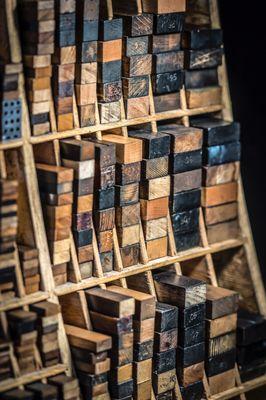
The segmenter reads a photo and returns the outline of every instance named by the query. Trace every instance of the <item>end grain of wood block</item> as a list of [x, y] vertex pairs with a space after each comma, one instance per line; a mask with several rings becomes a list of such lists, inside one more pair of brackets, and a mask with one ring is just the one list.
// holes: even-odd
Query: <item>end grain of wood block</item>
[[150, 103], [149, 96], [143, 96], [145, 97], [130, 98], [125, 101], [125, 105], [126, 117], [127, 119], [131, 119], [143, 117], [149, 115], [150, 105]]
[[213, 338], [236, 330], [237, 328], [237, 314], [235, 313], [231, 314], [211, 320], [206, 319], [208, 320], [205, 321], [206, 325], [206, 332], [207, 338]]
[[213, 395], [224, 392], [225, 391], [231, 389], [235, 387], [236, 383], [235, 369], [234, 369], [227, 371], [209, 378], [208, 379], [210, 394]]
[[171, 0], [144, 0], [142, 1], [143, 7], [143, 12], [158, 14], [163, 14], [179, 12], [185, 12], [186, 10], [186, 1], [184, 0], [179, 0], [174, 2]]
[[167, 256], [168, 252], [168, 242], [167, 237], [162, 237], [164, 238], [154, 239], [156, 240], [147, 241], [146, 244], [147, 253], [149, 260], [154, 260], [158, 258], [162, 258]]
[[201, 202], [203, 207], [210, 207], [228, 203], [235, 202], [237, 201], [238, 189], [237, 181], [224, 184], [207, 187], [203, 187], [202, 190], [202, 198]]
[[203, 182], [204, 186], [213, 186], [221, 184], [223, 184], [238, 180], [240, 171], [240, 163], [238, 162], [232, 162], [234, 163], [229, 163], [215, 166], [207, 167], [203, 167]]
[[167, 217], [168, 211], [169, 201], [169, 197], [162, 197], [162, 198], [151, 200], [140, 200], [141, 218], [142, 220], [147, 221], [153, 220], [159, 218]]
[[198, 89], [186, 90], [187, 105], [189, 109], [191, 109], [203, 107], [207, 107], [213, 105], [218, 105], [222, 103], [222, 88], [220, 87], [208, 87], [210, 88]]
[[120, 247], [124, 247], [138, 243], [139, 243], [140, 237], [140, 227], [138, 223], [137, 225], [135, 225], [124, 227], [118, 227], [117, 229], [117, 233], [119, 245]]
[[224, 241], [232, 239], [236, 239], [240, 237], [240, 232], [238, 220], [232, 220], [234, 221], [230, 221], [224, 222], [207, 227], [207, 235], [209, 244], [213, 244]]
[[152, 370], [152, 359], [148, 359], [143, 361], [137, 362], [133, 362], [133, 377], [135, 381], [136, 384], [138, 384], [151, 380]]
[[74, 114], [71, 113], [67, 114], [57, 115], [57, 129], [60, 133], [61, 132], [69, 130], [72, 130], [74, 125], [73, 124], [73, 115]]
[[95, 103], [97, 100], [97, 87], [96, 83], [91, 83], [87, 84], [75, 85], [76, 93], [77, 105], [82, 106]]
[[164, 218], [153, 219], [155, 220], [144, 221], [143, 224], [144, 237], [146, 241], [156, 239], [167, 236], [168, 228], [167, 217], [162, 217]]
[[148, 200], [151, 200], [169, 196], [170, 194], [170, 176], [164, 176], [166, 177], [157, 178], [145, 181], [140, 184], [140, 198]]
[[206, 225], [211, 225], [219, 223], [236, 219], [238, 214], [238, 203], [236, 202], [232, 202], [234, 203], [230, 203], [222, 205], [211, 207], [203, 208], [204, 213], [204, 217]]
[[76, 64], [76, 71], [75, 82], [78, 84], [85, 84], [96, 83], [97, 81], [97, 63], [95, 62], [90, 62], [88, 63], [84, 63]]
[[120, 60], [122, 56], [122, 39], [116, 39], [118, 40], [102, 41], [98, 41], [98, 59], [97, 57], [98, 62], [108, 62], [113, 61]]
[[120, 207], [116, 207], [116, 224], [118, 227], [122, 227], [139, 224], [140, 220], [140, 205], [141, 204], [137, 203], [136, 204], [128, 205]]
[[179, 381], [182, 386], [186, 387], [195, 382], [203, 380], [204, 372], [204, 362], [200, 362], [200, 363], [192, 365], [188, 367], [183, 368], [180, 366], [177, 370], [177, 376]]
[[54, 64], [64, 65], [71, 64], [75, 64], [76, 62], [76, 46], [67, 46], [65, 47], [56, 47], [55, 52], [52, 57], [53, 63]]
[[139, 139], [130, 138], [118, 135], [109, 134], [103, 136], [103, 140], [116, 144], [116, 158], [117, 162], [124, 164], [128, 164], [141, 161], [142, 159], [142, 143]]
[[121, 110], [120, 103], [121, 102], [117, 101], [116, 102], [106, 103], [100, 103], [98, 104], [99, 106], [100, 120], [102, 124], [114, 122], [118, 122], [121, 118]]

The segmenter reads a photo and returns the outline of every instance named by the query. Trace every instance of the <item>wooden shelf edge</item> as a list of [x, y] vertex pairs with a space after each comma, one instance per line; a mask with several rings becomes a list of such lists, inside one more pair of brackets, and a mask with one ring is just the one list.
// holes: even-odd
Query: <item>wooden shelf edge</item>
[[12, 140], [4, 142], [0, 142], [0, 151], [2, 151], [12, 149], [18, 148], [22, 146], [23, 144], [23, 140], [21, 139], [15, 139], [17, 140]]
[[113, 271], [104, 275], [103, 277], [94, 277], [82, 280], [81, 282], [75, 283], [68, 282], [55, 288], [55, 295], [61, 296], [81, 290], [87, 289], [94, 286], [110, 282], [130, 276], [153, 270], [163, 267], [169, 266], [173, 264], [192, 259], [202, 257], [208, 254], [213, 253], [243, 245], [243, 240], [239, 239], [232, 240], [234, 239], [224, 242], [218, 243], [210, 247], [197, 247], [187, 251], [181, 252], [174, 256], [170, 256], [148, 262], [147, 264], [139, 264], [125, 269], [121, 271]]
[[21, 298], [17, 297], [4, 301], [0, 303], [0, 312], [7, 311], [20, 307], [38, 302], [45, 300], [49, 298], [49, 294], [48, 292], [38, 291], [38, 292], [31, 294]]
[[144, 117], [127, 120], [122, 120], [114, 123], [102, 124], [92, 126], [83, 128], [77, 128], [72, 130], [60, 132], [54, 132], [40, 136], [34, 137], [33, 135], [29, 140], [32, 145], [33, 144], [43, 143], [57, 139], [63, 139], [71, 137], [78, 135], [82, 135], [91, 134], [96, 132], [125, 127], [147, 123], [155, 121], [164, 120], [175, 118], [181, 118], [185, 116], [191, 116], [221, 111], [224, 107], [221, 105], [213, 105], [215, 106], [197, 108], [189, 110], [177, 110], [169, 111], [148, 116]]
[[10, 390], [17, 387], [31, 383], [37, 381], [65, 372], [66, 368], [67, 367], [63, 364], [57, 364], [57, 365], [41, 369], [42, 370], [31, 372], [33, 373], [23, 375], [16, 378], [9, 379], [0, 383], [0, 393], [3, 392]]
[[262, 376], [254, 379], [241, 384], [242, 385], [228, 390], [224, 392], [212, 396], [207, 400], [226, 400], [250, 391], [252, 390], [260, 387], [266, 385], [266, 375]]

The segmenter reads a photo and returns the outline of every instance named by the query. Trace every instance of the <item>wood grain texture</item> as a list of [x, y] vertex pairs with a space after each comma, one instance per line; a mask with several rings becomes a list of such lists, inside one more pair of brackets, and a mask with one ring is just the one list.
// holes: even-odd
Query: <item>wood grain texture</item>
[[217, 185], [209, 187], [203, 187], [202, 192], [202, 198], [201, 202], [203, 207], [214, 206], [222, 204], [224, 204], [237, 201], [237, 194], [238, 192], [237, 187], [237, 183], [235, 182], [231, 182], [225, 184]]

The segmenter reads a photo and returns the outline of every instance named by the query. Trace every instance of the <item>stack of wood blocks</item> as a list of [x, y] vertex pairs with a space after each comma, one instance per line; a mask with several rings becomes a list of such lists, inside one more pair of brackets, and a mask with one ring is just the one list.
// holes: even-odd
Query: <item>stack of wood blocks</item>
[[170, 139], [169, 135], [162, 133], [154, 133], [139, 130], [141, 131], [129, 131], [129, 136], [142, 140], [143, 158], [141, 165], [141, 181], [140, 186], [141, 214], [142, 222], [148, 257], [150, 260], [167, 256], [168, 250], [168, 243], [167, 239], [168, 227], [168, 223], [167, 219], [170, 190], [170, 177], [168, 174], [168, 163], [170, 148]]
[[99, 33], [100, 35], [98, 45], [98, 101], [100, 120], [101, 124], [119, 121], [121, 118], [121, 103], [122, 91], [121, 70], [122, 48], [122, 37], [123, 33], [122, 18], [109, 19], [111, 18], [101, 20]]
[[116, 179], [115, 194], [116, 216], [116, 223], [118, 240], [122, 261], [123, 267], [127, 267], [138, 264], [140, 251], [139, 243], [140, 239], [140, 213], [139, 190], [140, 173], [142, 156], [142, 143], [140, 140], [112, 134], [103, 135], [103, 139], [111, 143], [115, 144], [116, 154]]
[[55, 39], [55, 51], [53, 57], [53, 89], [54, 101], [57, 124], [57, 131], [69, 130], [73, 128], [73, 104], [74, 84], [75, 74], [76, 52], [76, 2], [72, 0], [68, 1], [64, 0], [56, 0], [55, 15], [56, 26]]
[[202, 204], [207, 232], [208, 241], [210, 244], [229, 239], [233, 239], [237, 237], [239, 232], [238, 219], [238, 185], [237, 180], [239, 176], [239, 162], [241, 154], [240, 133], [240, 127], [238, 123], [234, 122], [229, 122], [215, 118], [203, 118], [199, 117], [192, 120], [192, 125], [203, 130], [204, 139], [203, 158], [203, 177]]
[[0, 128], [0, 139], [3, 141], [9, 140], [13, 140], [21, 137], [21, 101], [19, 97], [19, 75], [22, 71], [22, 64], [9, 64], [1, 65], [1, 59], [0, 61], [0, 117], [1, 121]]
[[204, 373], [205, 345], [205, 322], [206, 284], [203, 282], [183, 276], [179, 276], [170, 271], [156, 274], [154, 278], [155, 286], [158, 299], [162, 302], [177, 306], [179, 314], [178, 333], [177, 364], [177, 370], [181, 393], [184, 400], [189, 400], [193, 394], [195, 400], [200, 400], [203, 395], [203, 385], [202, 381]]
[[218, 82], [218, 78], [217, 67], [222, 64], [223, 49], [221, 48], [222, 44], [222, 31], [219, 29], [199, 29], [196, 27], [193, 27], [182, 34], [182, 46], [185, 50], [185, 66], [186, 70], [185, 75], [185, 80], [187, 107], [190, 109], [221, 104], [221, 100], [222, 90]]
[[50, 387], [55, 387], [56, 389], [57, 395], [57, 399], [68, 400], [79, 400], [80, 398], [80, 392], [78, 383], [78, 379], [61, 374], [48, 378], [48, 383]]
[[111, 337], [103, 334], [98, 333], [70, 325], [65, 325], [66, 332], [68, 339], [74, 363], [82, 394], [86, 398], [93, 399], [99, 397], [98, 396], [104, 400], [109, 398], [107, 375], [110, 369], [110, 358], [108, 358], [108, 352], [112, 345]]
[[39, 260], [39, 254], [38, 249], [26, 246], [20, 245], [18, 247], [20, 263], [20, 267], [22, 272], [24, 284], [25, 292], [26, 295], [36, 292], [40, 290], [40, 285], [41, 279], [40, 280]]
[[123, 31], [124, 35], [123, 42], [123, 64], [122, 68], [123, 80], [123, 91], [125, 107], [126, 118], [129, 119], [147, 116], [150, 110], [149, 89], [149, 81], [152, 70], [152, 57], [149, 53], [149, 37], [152, 33], [153, 25], [153, 19], [151, 14], [139, 14], [136, 8], [132, 10], [131, 4], [121, 4], [121, 2], [113, 1], [115, 12], [123, 16]]
[[109, 354], [111, 361], [111, 372], [109, 382], [109, 388], [112, 398], [117, 399], [124, 399], [132, 396], [133, 392], [132, 366], [133, 358], [133, 317], [135, 310], [135, 302], [133, 298], [115, 289], [120, 289], [119, 287], [113, 286], [107, 290], [94, 288], [85, 292], [90, 312], [91, 319], [94, 330], [112, 336], [112, 346], [110, 349]]
[[10, 342], [6, 340], [5, 336], [2, 332], [2, 326], [0, 326], [0, 381], [4, 381], [8, 379], [13, 377], [13, 371], [10, 354]]
[[17, 212], [18, 186], [18, 181], [12, 180], [0, 179], [0, 218], [1, 220], [0, 229], [0, 298], [3, 300], [15, 297], [16, 287], [16, 275], [15, 268], [16, 264], [15, 253], [15, 245], [17, 234], [18, 223]]
[[75, 84], [76, 94], [76, 98], [78, 106], [80, 126], [83, 127], [93, 125], [95, 124], [97, 93], [97, 60], [98, 38], [99, 0], [92, 1], [90, 0], [82, 0], [76, 2], [77, 24], [77, 43], [77, 58]]
[[29, 373], [35, 371], [36, 368], [35, 353], [37, 341], [37, 315], [33, 312], [19, 309], [17, 310], [10, 311], [7, 315], [10, 336], [13, 342], [14, 351], [18, 364], [21, 374]]
[[30, 2], [24, 1], [20, 2], [19, 9], [19, 14], [22, 38], [23, 58], [25, 68], [27, 96], [29, 103], [32, 135], [36, 136], [50, 132], [50, 118], [49, 114], [50, 110], [51, 90], [51, 56], [54, 52], [55, 17], [54, 0], [49, 2], [41, 1]]
[[133, 396], [134, 400], [150, 400], [152, 395], [151, 388], [152, 390], [152, 368], [153, 346], [154, 336], [155, 314], [155, 299], [152, 295], [117, 286], [111, 286], [107, 289], [120, 295], [127, 296], [135, 301], [135, 311], [133, 314], [133, 335], [131, 332], [131, 339], [133, 339]]
[[241, 378], [244, 382], [265, 374], [266, 370], [266, 319], [262, 316], [256, 313], [240, 309], [238, 314], [237, 329], [237, 362], [239, 366]]
[[40, 353], [42, 361], [43, 366], [47, 367], [58, 364], [60, 361], [60, 354], [58, 338], [58, 320], [59, 316], [60, 308], [57, 304], [47, 301], [42, 301], [44, 302], [37, 303], [30, 306], [31, 312], [35, 315], [37, 320], [38, 342], [38, 349]]
[[[74, 169], [73, 199], [72, 214], [72, 232], [75, 244], [80, 271], [82, 279], [92, 277], [93, 252], [92, 241], [93, 237], [92, 220], [93, 198], [93, 194], [95, 170], [95, 151], [93, 142], [72, 139], [60, 141], [60, 150], [62, 163], [65, 167]], [[70, 264], [68, 277], [72, 282], [74, 278], [74, 273]]]
[[178, 329], [178, 309], [174, 306], [162, 303], [156, 303], [155, 330], [153, 364], [153, 387], [156, 395], [156, 399], [162, 399], [171, 400], [173, 397], [173, 392], [176, 382], [176, 354], [178, 334], [177, 327]]
[[206, 308], [206, 353], [205, 368], [211, 396], [224, 391], [229, 390], [235, 386], [236, 340], [238, 297], [238, 293], [225, 289], [207, 285]]
[[180, 50], [181, 37], [180, 33], [183, 29], [185, 19], [186, 1], [182, 0], [171, 2], [165, 2], [161, 0], [143, 0], [143, 10], [154, 14], [154, 21], [153, 34], [151, 42], [151, 52], [153, 56], [152, 81], [152, 86], [154, 95], [155, 111], [160, 112], [173, 109], [178, 109], [180, 106], [180, 101], [179, 92], [182, 87], [184, 78], [183, 72], [184, 64], [184, 52]]
[[62, 283], [66, 280], [67, 268], [67, 264], [70, 260], [70, 238], [72, 217], [73, 189], [73, 169], [63, 167], [36, 163], [36, 165], [40, 194], [41, 196], [44, 219], [52, 264], [53, 275], [57, 276], [57, 280]]
[[171, 153], [169, 163], [169, 171], [171, 175], [171, 186], [170, 211], [176, 247], [177, 251], [183, 251], [196, 246], [200, 245], [199, 220], [199, 209], [201, 202], [201, 183], [202, 151], [203, 135], [201, 130], [196, 128], [190, 128], [174, 124], [163, 125], [158, 128], [162, 131], [169, 134], [171, 141]]

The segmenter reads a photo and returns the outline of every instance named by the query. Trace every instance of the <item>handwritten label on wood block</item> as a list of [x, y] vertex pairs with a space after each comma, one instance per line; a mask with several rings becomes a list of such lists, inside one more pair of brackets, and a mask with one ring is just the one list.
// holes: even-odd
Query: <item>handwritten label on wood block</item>
[[127, 57], [123, 57], [123, 75], [126, 77], [130, 77], [146, 75], [150, 75], [152, 71], [152, 55], [148, 54], [144, 55], [139, 55]]
[[197, 151], [185, 152], [181, 153], [171, 154], [169, 160], [169, 169], [170, 173], [175, 174], [198, 169], [201, 167], [202, 163], [202, 151], [200, 150], [195, 150]]
[[136, 55], [144, 55], [148, 53], [149, 38], [148, 36], [132, 37], [125, 36], [123, 39], [123, 55], [127, 57], [133, 56]]
[[149, 113], [150, 105], [150, 101], [148, 96], [143, 97], [131, 98], [130, 98], [125, 101], [125, 107], [126, 115], [127, 119], [131, 119], [144, 117], [148, 115]]
[[166, 257], [168, 253], [168, 248], [167, 237], [162, 237], [164, 238], [161, 238], [149, 241], [146, 242], [147, 254], [149, 259], [151, 260], [159, 258]]
[[151, 200], [142, 200], [140, 201], [141, 213], [141, 219], [145, 221], [156, 220], [154, 219], [160, 218], [167, 217], [168, 211], [169, 198], [168, 197], [164, 197], [162, 198]]
[[100, 119], [102, 124], [114, 122], [118, 122], [121, 118], [121, 111], [120, 102], [116, 101], [117, 102], [105, 103], [98, 103], [99, 107]]
[[180, 0], [173, 3], [171, 0], [166, 1], [162, 0], [144, 0], [143, 3], [143, 11], [145, 12], [157, 14], [162, 14], [178, 12], [185, 12], [186, 10], [186, 1], [184, 0]]
[[229, 182], [229, 183], [202, 188], [202, 197], [201, 201], [203, 207], [207, 207], [219, 205], [237, 201], [238, 189], [237, 182]]
[[176, 275], [174, 272], [163, 272], [155, 275], [154, 279], [155, 285], [156, 290], [159, 301], [178, 306], [184, 308], [192, 306], [198, 304], [206, 302], [206, 285], [204, 282], [190, 278]]
[[131, 225], [133, 226], [122, 227], [118, 227], [117, 230], [118, 241], [120, 246], [124, 247], [138, 243], [139, 243], [140, 235], [140, 230], [139, 225]]
[[211, 225], [219, 223], [236, 219], [238, 214], [238, 206], [236, 202], [231, 203], [218, 206], [205, 208], [204, 209], [203, 208], [206, 225]]
[[149, 77], [147, 76], [134, 76], [136, 77], [128, 78], [124, 78], [122, 79], [123, 85], [123, 94], [125, 99], [132, 98], [140, 97], [144, 97], [149, 95]]
[[145, 181], [140, 184], [140, 198], [148, 200], [151, 200], [163, 197], [166, 197], [170, 195], [170, 176], [164, 176], [166, 177], [157, 178]]
[[203, 180], [204, 186], [215, 186], [221, 184], [230, 183], [228, 182], [236, 181], [239, 177], [240, 166], [239, 162], [233, 162], [235, 163], [230, 163], [223, 165], [214, 166], [208, 167], [203, 167]]
[[140, 205], [141, 204], [138, 203], [134, 204], [121, 207], [116, 207], [116, 225], [122, 227], [126, 226], [135, 225], [139, 223], [140, 221]]
[[185, 52], [185, 68], [188, 69], [198, 69], [213, 68], [217, 67], [222, 64], [223, 49], [208, 49], [206, 50], [189, 50]]
[[205, 107], [213, 105], [221, 104], [222, 98], [221, 99], [222, 94], [222, 90], [220, 86], [216, 87], [211, 87], [200, 89], [190, 89], [186, 90], [186, 95], [188, 108], [192, 109], [194, 108]]
[[109, 134], [103, 136], [103, 140], [113, 143], [116, 145], [116, 156], [117, 162], [125, 164], [127, 164], [141, 161], [142, 157], [142, 144], [140, 140], [132, 138], [123, 137], [118, 135]]
[[98, 52], [97, 61], [100, 62], [108, 62], [113, 61], [120, 60], [122, 56], [122, 39], [118, 39], [114, 40], [104, 41], [99, 41], [98, 44]]
[[167, 218], [163, 217], [163, 218], [154, 219], [154, 220], [145, 221], [143, 224], [144, 236], [145, 240], [151, 240], [167, 236], [167, 231], [168, 227], [167, 222]]
[[178, 92], [181, 88], [183, 84], [183, 71], [178, 71], [174, 72], [168, 72], [160, 74], [157, 74], [152, 76], [152, 80], [153, 92], [157, 95], [170, 93], [174, 92]]
[[176, 52], [171, 52], [156, 54], [153, 57], [153, 72], [154, 74], [158, 74], [168, 72], [172, 72], [183, 69], [184, 67], [184, 52], [182, 51], [178, 51]]

